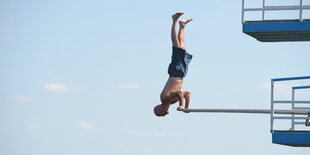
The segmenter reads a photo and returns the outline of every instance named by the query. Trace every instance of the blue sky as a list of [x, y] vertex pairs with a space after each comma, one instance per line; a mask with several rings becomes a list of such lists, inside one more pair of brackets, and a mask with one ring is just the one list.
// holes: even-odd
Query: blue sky
[[[172, 106], [169, 115], [163, 118], [156, 118], [151, 110], [159, 101], [159, 95], [168, 77], [167, 72], [171, 51], [170, 35], [171, 15], [177, 11], [185, 11], [184, 18], [195, 18], [187, 27], [185, 34], [188, 52], [194, 55], [188, 74], [184, 82], [184, 89], [192, 92], [191, 108], [269, 108], [270, 98], [268, 84], [272, 78], [310, 75], [309, 42], [273, 43], [262, 43], [242, 33], [241, 14], [241, 0], [235, 1], [228, 0], [216, 1], [195, 0], [191, 1], [176, 0], [166, 1], [161, 0], [153, 1], [133, 0], [125, 1], [87, 0], [56, 0], [52, 1], [40, 0], [1, 0], [0, 8], [0, 155], [94, 155], [111, 154], [120, 155], [135, 154], [140, 155], [175, 154], [182, 155], [189, 154], [220, 154], [259, 155], [263, 154], [284, 155], [294, 154], [306, 155], [310, 153], [310, 148], [294, 148], [272, 144], [268, 115], [220, 114], [184, 114], [176, 111], [176, 106]], [[277, 86], [277, 97], [290, 98], [286, 90], [292, 83], [284, 83]], [[298, 98], [309, 98], [310, 93], [305, 91]]]

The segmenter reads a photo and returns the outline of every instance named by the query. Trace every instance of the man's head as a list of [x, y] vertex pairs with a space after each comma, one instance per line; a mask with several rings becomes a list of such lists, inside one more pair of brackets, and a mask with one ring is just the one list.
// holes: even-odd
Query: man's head
[[161, 104], [154, 107], [154, 112], [156, 116], [164, 116], [168, 114], [169, 113], [167, 108], [166, 108]]

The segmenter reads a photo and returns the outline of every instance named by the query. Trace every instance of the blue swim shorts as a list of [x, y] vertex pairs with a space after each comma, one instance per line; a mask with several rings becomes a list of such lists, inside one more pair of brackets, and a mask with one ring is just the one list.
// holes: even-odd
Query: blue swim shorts
[[190, 62], [191, 61], [193, 56], [190, 54], [186, 52], [186, 50], [179, 47], [173, 46], [172, 49], [172, 59], [168, 69], [168, 73], [170, 76], [171, 77], [185, 77], [187, 73], [188, 69], [188, 66]]

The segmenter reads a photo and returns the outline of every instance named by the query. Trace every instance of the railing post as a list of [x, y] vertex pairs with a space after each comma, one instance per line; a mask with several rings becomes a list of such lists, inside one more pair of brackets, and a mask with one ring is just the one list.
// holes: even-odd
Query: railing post
[[265, 0], [263, 0], [263, 4], [262, 17], [263, 22], [265, 19]]
[[274, 102], [273, 104], [274, 100], [274, 82], [275, 81], [271, 80], [271, 105], [270, 118], [271, 116], [270, 121], [270, 128], [271, 132], [273, 132], [273, 128], [274, 118], [273, 119], [274, 115]]
[[[295, 120], [293, 117], [291, 121], [291, 128], [293, 132], [295, 129]], [[292, 101], [295, 101], [295, 90], [296, 89], [292, 88]], [[295, 104], [296, 103], [292, 102], [292, 110], [295, 109]], [[292, 114], [292, 117], [296, 116], [293, 114]]]
[[300, 4], [299, 17], [299, 21], [302, 21], [302, 16], [303, 12], [302, 8], [303, 10], [303, 0], [300, 0]]
[[241, 18], [242, 21], [240, 22], [244, 23], [244, 10], [245, 4], [245, 0], [242, 0], [242, 17], [241, 15], [242, 19]]

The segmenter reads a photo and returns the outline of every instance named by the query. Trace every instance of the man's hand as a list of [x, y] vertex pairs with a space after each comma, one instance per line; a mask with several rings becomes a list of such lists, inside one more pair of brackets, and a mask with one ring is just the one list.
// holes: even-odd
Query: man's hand
[[185, 102], [185, 108], [188, 109], [190, 103], [191, 93], [188, 91], [184, 91], [183, 94], [184, 94]]
[[182, 106], [180, 106], [176, 109], [179, 111], [183, 111], [184, 109], [184, 107]]

